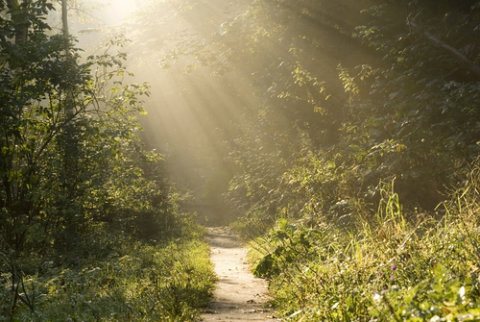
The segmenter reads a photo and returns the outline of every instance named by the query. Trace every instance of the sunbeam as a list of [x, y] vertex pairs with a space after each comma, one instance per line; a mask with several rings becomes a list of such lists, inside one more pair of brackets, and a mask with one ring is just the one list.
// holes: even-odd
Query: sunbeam
[[0, 321], [379, 321], [480, 321], [480, 107], [480, 0], [72, 0], [0, 0]]

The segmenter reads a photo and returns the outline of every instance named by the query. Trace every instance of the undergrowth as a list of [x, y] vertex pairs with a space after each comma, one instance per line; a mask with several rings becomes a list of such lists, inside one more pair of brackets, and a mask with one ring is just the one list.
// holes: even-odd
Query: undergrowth
[[264, 238], [257, 239], [254, 248], [262, 254], [255, 267], [255, 275], [269, 279], [276, 305], [287, 321], [480, 321], [480, 221], [478, 216], [480, 208], [480, 169], [472, 172], [466, 185], [455, 193], [450, 201], [439, 205], [438, 212], [443, 214], [441, 219], [426, 215], [405, 213], [392, 184], [383, 185], [378, 210], [374, 216], [355, 215], [355, 229], [344, 229], [325, 220], [313, 224], [300, 220], [280, 219]]
[[[209, 250], [207, 245], [199, 241], [178, 241], [165, 245], [148, 245], [140, 243], [125, 243], [105, 258], [96, 260], [84, 259], [73, 268], [61, 268], [49, 267], [49, 263], [44, 263], [43, 273], [34, 275], [23, 274], [21, 287], [24, 288], [20, 295], [15, 321], [197, 321], [199, 316], [199, 309], [209, 301], [215, 278], [208, 254]], [[0, 293], [0, 305], [8, 305], [8, 292]], [[1, 279], [4, 283], [12, 277], [2, 273]]]

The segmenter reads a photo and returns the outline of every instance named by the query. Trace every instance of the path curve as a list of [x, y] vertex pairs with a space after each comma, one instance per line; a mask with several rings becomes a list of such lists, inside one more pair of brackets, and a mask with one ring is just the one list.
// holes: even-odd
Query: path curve
[[273, 312], [265, 306], [268, 300], [266, 281], [254, 277], [248, 268], [247, 259], [247, 250], [235, 236], [231, 230], [225, 227], [207, 228], [207, 240], [211, 247], [211, 259], [215, 266], [215, 271], [219, 279], [214, 294], [214, 299], [202, 316], [202, 321], [207, 322], [213, 322], [226, 321], [230, 322], [251, 321], [281, 321], [273, 318]]

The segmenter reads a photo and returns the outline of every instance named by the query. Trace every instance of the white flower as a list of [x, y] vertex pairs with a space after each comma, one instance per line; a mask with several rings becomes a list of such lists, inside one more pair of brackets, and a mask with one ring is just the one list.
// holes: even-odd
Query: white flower
[[463, 285], [458, 291], [458, 293], [459, 297], [463, 300], [465, 297], [465, 292], [466, 294], [465, 288]]
[[380, 302], [382, 299], [382, 295], [378, 294], [380, 293], [375, 293], [373, 296], [374, 303], [375, 302]]

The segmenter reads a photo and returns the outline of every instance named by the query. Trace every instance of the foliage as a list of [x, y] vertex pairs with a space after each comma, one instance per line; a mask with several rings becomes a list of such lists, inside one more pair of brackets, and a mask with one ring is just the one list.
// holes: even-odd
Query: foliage
[[[213, 280], [205, 246], [196, 242], [181, 245], [184, 240], [198, 234], [189, 214], [182, 213], [178, 201], [181, 197], [173, 189], [164, 175], [162, 156], [158, 152], [146, 150], [140, 138], [139, 114], [143, 113], [143, 99], [150, 94], [147, 84], [132, 84], [132, 75], [125, 68], [126, 55], [120, 51], [124, 41], [116, 38], [108, 44], [104, 52], [81, 60], [80, 51], [71, 39], [53, 33], [45, 18], [55, 7], [48, 1], [0, 1], [0, 181], [0, 256], [1, 287], [0, 318], [11, 321], [66, 320], [192, 320], [196, 318], [196, 308], [208, 298]], [[171, 245], [175, 238], [180, 245]]]
[[259, 103], [255, 108], [245, 107], [246, 118], [237, 124], [241, 132], [236, 138], [229, 156], [236, 168], [227, 197], [246, 213], [234, 225], [246, 237], [258, 237], [267, 232], [264, 242], [256, 246], [264, 252], [255, 269], [258, 276], [269, 278], [279, 308], [285, 317], [301, 321], [424, 321], [478, 320], [478, 201], [477, 178], [457, 194], [454, 202], [438, 207], [468, 176], [467, 170], [478, 156], [480, 60], [478, 44], [480, 5], [479, 0], [459, 1], [309, 0], [259, 0], [250, 2], [242, 13], [223, 23], [211, 45], [219, 54], [218, 64], [223, 68], [226, 62], [254, 86]]
[[[21, 295], [26, 302], [19, 305], [15, 320], [22, 321], [63, 321], [72, 320], [95, 321], [193, 321], [198, 319], [198, 309], [210, 299], [214, 278], [208, 256], [209, 251], [206, 245], [196, 241], [158, 246], [149, 246], [129, 240], [116, 240], [116, 251], [102, 258], [93, 255], [89, 258], [84, 258], [74, 267], [55, 267], [51, 261], [43, 263], [42, 271], [34, 275], [22, 274], [22, 282], [25, 288]], [[3, 305], [7, 305], [9, 294], [4, 288], [1, 295]], [[2, 276], [3, 282], [11, 277], [5, 272]]]
[[439, 222], [429, 217], [419, 218], [414, 222], [408, 221], [392, 185], [383, 186], [381, 202], [373, 223], [358, 216], [356, 230], [343, 231], [336, 226], [327, 222], [309, 228], [299, 222], [280, 220], [263, 241], [264, 255], [255, 268], [256, 275], [269, 278], [276, 303], [289, 321], [325, 320], [332, 321], [362, 321], [374, 319], [378, 321], [472, 321], [480, 318], [478, 307], [478, 228], [478, 167], [473, 173], [468, 184], [457, 192], [452, 201], [444, 205], [447, 215]]
[[[449, 188], [463, 179], [463, 169], [478, 156], [478, 86], [478, 47], [474, 45], [479, 30], [476, 23], [479, 13], [478, 1], [470, 1], [460, 6], [455, 1], [406, 1], [401, 3], [384, 1], [344, 1], [337, 2], [300, 0], [292, 2], [279, 1], [254, 1], [245, 13], [228, 23], [218, 42], [218, 47], [234, 49], [229, 51], [232, 64], [241, 61], [264, 104], [258, 108], [258, 114], [241, 127], [256, 127], [256, 132], [245, 131], [239, 139], [243, 144], [234, 146], [233, 160], [242, 160], [235, 181], [256, 180], [264, 184], [261, 189], [247, 190], [244, 200], [246, 208], [259, 209], [275, 201], [276, 210], [264, 214], [274, 217], [291, 202], [295, 203], [296, 197], [285, 197], [289, 202], [278, 202], [275, 192], [285, 193], [285, 183], [278, 178], [293, 173], [317, 176], [315, 189], [324, 214], [339, 201], [359, 197], [374, 207], [379, 195], [375, 188], [380, 180], [396, 177], [397, 190], [409, 209], [417, 207], [430, 211], [446, 197]], [[256, 146], [274, 149], [268, 156], [244, 147]], [[233, 185], [232, 194], [238, 202], [237, 185]], [[303, 198], [290, 213], [303, 207]], [[266, 178], [276, 172], [276, 182]], [[321, 162], [326, 165], [320, 169], [314, 162]], [[268, 201], [261, 205], [256, 201], [262, 198]], [[256, 196], [257, 200], [250, 200], [247, 194]], [[264, 167], [254, 166], [262, 160]], [[322, 172], [322, 179], [313, 167]], [[292, 180], [300, 183], [302, 178]]]
[[[449, 196], [452, 185], [465, 180], [467, 167], [478, 155], [478, 125], [479, 77], [469, 68], [427, 35], [432, 35], [466, 57], [478, 67], [478, 2], [431, 1], [255, 1], [245, 14], [235, 19], [222, 34], [221, 46], [233, 47], [231, 61], [241, 61], [264, 103], [250, 122], [241, 125], [256, 127], [255, 133], [245, 132], [231, 154], [239, 167], [228, 195], [248, 213], [236, 221], [235, 226], [246, 238], [257, 237], [254, 248], [264, 254], [255, 263], [255, 275], [268, 279], [276, 307], [285, 321], [474, 321], [480, 319], [478, 296], [478, 178], [471, 176], [467, 185], [456, 194], [452, 202], [437, 208], [437, 204]], [[382, 183], [394, 180], [396, 189]]]

